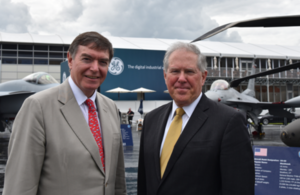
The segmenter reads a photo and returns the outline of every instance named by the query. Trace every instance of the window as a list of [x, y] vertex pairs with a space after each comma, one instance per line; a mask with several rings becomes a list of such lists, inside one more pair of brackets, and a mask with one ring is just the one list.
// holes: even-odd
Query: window
[[280, 92], [280, 86], [274, 86], [274, 102], [280, 102], [281, 101], [280, 96], [281, 95]]
[[17, 59], [15, 58], [2, 58], [2, 64], [17, 64]]
[[63, 57], [62, 53], [50, 53], [50, 58], [63, 58]]
[[227, 61], [226, 63], [227, 59], [225, 58], [220, 58], [220, 72], [221, 70], [220, 74], [221, 72], [220, 76], [222, 77], [226, 77], [226, 65]]
[[261, 59], [261, 72], [267, 71], [266, 70], [267, 64], [267, 60], [265, 59]]
[[18, 64], [33, 64], [33, 63], [32, 59], [18, 59]]
[[15, 56], [16, 57], [17, 56], [17, 52], [15, 51], [2, 51], [2, 55], [5, 56]]
[[261, 94], [260, 89], [260, 85], [256, 85], [255, 88], [255, 98], [258, 100], [262, 99], [260, 98]]
[[39, 50], [48, 51], [48, 46], [46, 45], [35, 45], [34, 48], [35, 50]]
[[2, 47], [2, 49], [9, 49], [16, 50], [17, 48], [17, 44], [3, 44]]
[[50, 46], [50, 51], [63, 51], [63, 47], [61, 46]]
[[298, 90], [298, 86], [293, 86], [294, 97], [297, 97], [299, 95]]
[[68, 51], [69, 47], [70, 46], [64, 46], [64, 51]]
[[281, 101], [286, 101], [287, 98], [285, 97], [287, 97], [286, 86], [281, 86]]
[[33, 45], [19, 45], [19, 50], [32, 50], [33, 49]]
[[51, 65], [60, 65], [60, 63], [64, 60], [50, 60], [49, 63]]
[[206, 57], [207, 64], [207, 68], [211, 68], [212, 64], [211, 66], [211, 57]]
[[23, 52], [19, 51], [18, 54], [19, 57], [32, 57], [33, 55], [33, 53], [31, 52]]
[[34, 64], [35, 64], [45, 65], [43, 64], [48, 65], [48, 60], [46, 59], [34, 59]]
[[34, 57], [44, 57], [48, 58], [48, 53], [46, 52], [34, 52]]

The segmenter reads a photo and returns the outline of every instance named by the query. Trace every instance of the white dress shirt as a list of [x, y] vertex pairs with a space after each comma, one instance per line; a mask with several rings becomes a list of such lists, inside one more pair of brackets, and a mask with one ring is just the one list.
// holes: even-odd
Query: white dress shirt
[[[88, 114], [88, 107], [85, 102], [88, 98], [74, 82], [71, 77], [70, 75], [68, 79], [71, 88], [75, 97], [76, 100], [78, 104], [82, 111], [84, 117], [88, 125], [89, 125]], [[89, 99], [91, 99], [93, 102], [96, 110], [97, 116], [97, 118], [100, 130], [101, 132], [101, 126], [100, 122], [99, 117], [97, 106], [96, 102], [95, 104], [96, 94], [96, 89], [94, 93]], [[101, 134], [102, 136], [102, 133]]]
[[[182, 107], [186, 114], [182, 115], [182, 125], [181, 134], [184, 129], [186, 125], [194, 111], [200, 100], [202, 96], [202, 92], [201, 92], [197, 99], [188, 106]], [[171, 124], [176, 113], [176, 110], [178, 107], [175, 102], [173, 99], [172, 110], [169, 115], [168, 120], [166, 125], [164, 134], [163, 139], [161, 145], [160, 154], [161, 156], [162, 149], [168, 132]]]

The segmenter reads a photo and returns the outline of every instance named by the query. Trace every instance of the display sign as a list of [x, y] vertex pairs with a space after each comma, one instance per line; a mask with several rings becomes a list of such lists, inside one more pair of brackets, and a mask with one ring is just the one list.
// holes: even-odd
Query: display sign
[[131, 126], [127, 124], [121, 124], [121, 129], [123, 144], [123, 146], [133, 146], [133, 141], [132, 137]]
[[[164, 76], [163, 71], [163, 60], [165, 51], [148, 50], [122, 49], [114, 48], [114, 56], [111, 61], [109, 65], [107, 74], [106, 78], [100, 87], [100, 93], [114, 100], [119, 100], [119, 93], [110, 93], [106, 92], [106, 91], [119, 87], [129, 90], [133, 90], [141, 87], [156, 91], [153, 93], [144, 93], [145, 100], [172, 100], [169, 94], [164, 92], [167, 88], [165, 84]], [[61, 63], [61, 83], [70, 75], [68, 64], [69, 62], [65, 61]], [[123, 93], [120, 96], [120, 100], [137, 100], [137, 93]]]
[[253, 146], [255, 166], [255, 195], [264, 195], [268, 194], [277, 195], [287, 194], [292, 195], [300, 195], [300, 148], [292, 147], [285, 147], [263, 146]]
[[[118, 100], [118, 93], [107, 93], [106, 91], [119, 87], [129, 90], [133, 90], [141, 87], [153, 90], [156, 92], [152, 93], [144, 93], [145, 100], [172, 100], [169, 94], [164, 92], [167, 88], [165, 84], [164, 76], [163, 71], [163, 60], [165, 51], [146, 50], [126, 49], [114, 49], [114, 56], [110, 63], [106, 79], [101, 85], [101, 93], [106, 96], [114, 100]], [[120, 96], [120, 100], [137, 100], [137, 93], [122, 93]]]

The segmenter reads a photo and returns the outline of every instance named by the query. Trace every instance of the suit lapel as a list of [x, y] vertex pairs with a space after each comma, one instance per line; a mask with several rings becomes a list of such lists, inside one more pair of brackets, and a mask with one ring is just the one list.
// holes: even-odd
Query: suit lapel
[[60, 87], [58, 97], [58, 102], [59, 100], [62, 104], [62, 105], [60, 109], [64, 117], [70, 126], [73, 131], [79, 139], [89, 152], [103, 174], [105, 174], [104, 173], [97, 145], [91, 133], [88, 125], [78, 104], [70, 86], [69, 85], [68, 80], [66, 80]]
[[[161, 180], [160, 165], [160, 150], [163, 137], [165, 130], [165, 129], [169, 114], [171, 112], [172, 106], [172, 101], [171, 103], [167, 104], [165, 109], [163, 113], [162, 111], [158, 117], [158, 118], [162, 120], [157, 120], [157, 126], [155, 134], [156, 135], [154, 139], [155, 139], [154, 146], [154, 154], [156, 154], [154, 157], [155, 163], [155, 167], [156, 175], [159, 180]], [[155, 129], [151, 129], [152, 132]]]
[[[112, 158], [113, 138], [113, 132], [111, 129], [111, 123], [113, 122], [108, 116], [108, 112], [107, 114], [108, 109], [106, 104], [105, 104], [101, 95], [97, 93], [97, 97], [96, 99], [98, 111], [100, 119], [101, 127], [102, 138], [104, 147], [105, 163], [105, 169], [106, 175], [109, 175], [112, 162]], [[106, 177], [106, 182], [108, 179], [108, 177]]]
[[171, 171], [178, 158], [179, 158], [182, 152], [186, 146], [195, 134], [199, 131], [201, 127], [205, 122], [208, 116], [205, 112], [209, 107], [209, 103], [206, 96], [203, 94], [200, 101], [196, 107], [193, 113], [185, 127], [176, 144], [175, 145], [167, 166], [163, 177], [161, 183], [166, 179], [168, 175]]

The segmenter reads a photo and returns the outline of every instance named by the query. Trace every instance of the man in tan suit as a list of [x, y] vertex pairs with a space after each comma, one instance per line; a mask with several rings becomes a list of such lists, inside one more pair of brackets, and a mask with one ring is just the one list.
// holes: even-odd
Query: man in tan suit
[[109, 64], [113, 56], [112, 44], [106, 38], [95, 32], [88, 32], [79, 35], [70, 46], [68, 54], [68, 59], [71, 76], [61, 85], [36, 94], [29, 97], [24, 103], [15, 120], [9, 145], [9, 155], [6, 168], [4, 190], [3, 195], [99, 195], [122, 195], [126, 194], [123, 151], [118, 110], [114, 102], [96, 91], [106, 77]]

